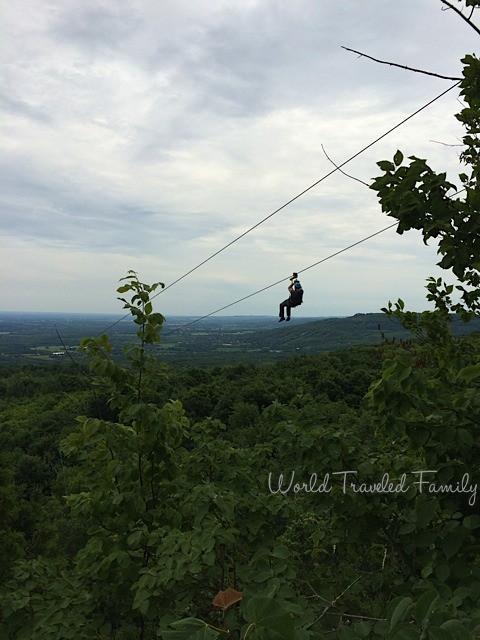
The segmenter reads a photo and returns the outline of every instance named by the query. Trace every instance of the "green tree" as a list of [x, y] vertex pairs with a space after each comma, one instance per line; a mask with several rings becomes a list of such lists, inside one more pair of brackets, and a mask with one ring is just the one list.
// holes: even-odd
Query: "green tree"
[[[445, 173], [437, 173], [422, 159], [412, 156], [405, 166], [403, 153], [397, 151], [392, 162], [384, 161], [377, 163], [384, 173], [370, 187], [377, 191], [382, 210], [399, 221], [397, 232], [402, 233], [412, 229], [420, 230], [425, 243], [434, 238], [438, 240], [439, 266], [454, 273], [459, 284], [445, 284], [442, 278], [429, 278], [427, 282], [427, 300], [433, 303], [433, 310], [418, 313], [407, 311], [402, 299], [384, 309], [385, 313], [399, 318], [403, 326], [411, 331], [416, 339], [402, 348], [389, 347], [382, 376], [370, 389], [368, 396], [387, 430], [397, 437], [406, 437], [423, 460], [422, 469], [435, 470], [437, 474], [426, 476], [437, 484], [456, 486], [467, 473], [474, 483], [480, 455], [477, 430], [480, 420], [480, 345], [478, 337], [454, 338], [450, 329], [452, 314], [459, 314], [466, 321], [480, 314], [480, 154], [480, 62], [476, 56], [468, 55], [463, 60], [464, 66], [460, 92], [466, 105], [456, 117], [465, 126], [464, 149], [460, 157], [466, 169], [459, 175], [460, 187], [447, 180]], [[410, 563], [409, 594], [398, 600], [391, 616], [391, 630], [395, 637], [409, 637], [410, 632], [429, 638], [477, 637], [480, 613], [477, 602], [480, 591], [480, 565], [478, 561], [479, 529], [478, 503], [466, 492], [431, 495], [424, 486], [403, 514], [405, 522], [399, 532], [399, 542], [410, 554]]]

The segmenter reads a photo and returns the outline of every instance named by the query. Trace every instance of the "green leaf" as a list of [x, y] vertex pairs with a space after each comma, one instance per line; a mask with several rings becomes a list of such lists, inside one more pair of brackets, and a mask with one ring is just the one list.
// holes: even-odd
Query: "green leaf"
[[447, 621], [440, 625], [441, 629], [448, 631], [452, 640], [471, 640], [471, 633], [457, 620], [453, 619]]
[[409, 597], [404, 597], [399, 601], [392, 614], [390, 621], [390, 631], [392, 631], [405, 617], [412, 604], [412, 599]]
[[439, 599], [438, 594], [434, 590], [430, 590], [421, 595], [415, 605], [414, 611], [416, 620], [424, 627], [425, 627], [432, 612]]
[[457, 379], [461, 381], [464, 381], [468, 383], [475, 379], [480, 377], [480, 364], [470, 365], [463, 368], [458, 372]]
[[143, 535], [143, 531], [139, 530], [137, 530], [128, 536], [127, 540], [127, 544], [131, 547], [133, 547], [138, 546], [141, 540]]
[[405, 640], [419, 640], [419, 632], [417, 628], [411, 625], [404, 625], [395, 632], [393, 636], [389, 636], [389, 640]]
[[437, 576], [440, 581], [445, 582], [448, 578], [450, 575], [450, 569], [447, 563], [441, 564], [436, 567], [435, 570], [435, 575]]
[[280, 546], [275, 547], [272, 552], [271, 555], [276, 558], [281, 559], [286, 559], [290, 557], [290, 553], [289, 548], [283, 545], [278, 545]]
[[424, 496], [420, 496], [416, 504], [416, 519], [418, 526], [422, 528], [426, 526], [432, 519], [437, 511], [438, 505], [436, 500], [428, 499], [422, 499]]
[[478, 515], [470, 515], [472, 516], [467, 516], [463, 521], [463, 526], [467, 529], [472, 530], [476, 529], [480, 527], [480, 516]]
[[458, 533], [452, 532], [444, 539], [442, 543], [442, 548], [448, 560], [455, 555], [463, 544], [463, 536], [458, 535]]
[[360, 637], [357, 633], [353, 626], [342, 625], [338, 631], [338, 640], [359, 640]]
[[402, 164], [404, 156], [400, 150], [397, 150], [397, 151], [394, 156], [394, 162], [396, 166], [398, 166]]
[[391, 162], [387, 161], [381, 161], [377, 162], [377, 164], [382, 171], [394, 171], [395, 167]]
[[371, 628], [371, 624], [368, 623], [364, 621], [362, 621], [353, 625], [352, 624], [352, 628], [356, 633], [358, 638], [368, 638], [370, 634]]
[[404, 535], [410, 533], [415, 530], [416, 527], [414, 523], [405, 523], [400, 527], [399, 532], [400, 535]]
[[281, 635], [279, 637], [285, 640], [294, 640], [295, 636], [295, 631], [292, 617], [286, 611], [278, 602], [271, 598], [261, 596], [257, 596], [250, 599], [247, 603], [245, 617], [248, 622], [254, 623], [257, 629], [262, 627], [276, 632]]

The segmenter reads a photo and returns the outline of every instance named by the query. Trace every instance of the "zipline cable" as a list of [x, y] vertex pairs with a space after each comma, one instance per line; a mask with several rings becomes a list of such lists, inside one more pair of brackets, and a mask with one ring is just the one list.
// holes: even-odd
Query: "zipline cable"
[[[174, 332], [192, 325], [198, 322], [250, 298], [277, 285], [289, 280], [292, 276], [287, 276], [252, 293], [218, 309], [172, 330], [164, 335], [169, 335]], [[319, 265], [324, 262], [355, 247], [380, 234], [398, 225], [398, 221], [336, 252], [298, 271], [298, 274], [302, 273]], [[466, 188], [462, 188], [461, 190], [456, 191], [456, 193], [448, 197], [450, 199], [466, 190]]]
[[[261, 293], [290, 279], [292, 276], [287, 276], [258, 290], [222, 307], [200, 317], [190, 322], [184, 324], [163, 334], [163, 335], [167, 336], [173, 333], [193, 325], [222, 311]], [[297, 272], [299, 274], [311, 269], [332, 258], [351, 249], [356, 246], [398, 225], [398, 221], [344, 248], [329, 255], [302, 269]]]
[[[212, 316], [219, 312], [235, 305], [290, 279], [291, 275], [287, 277], [270, 284], [254, 292], [216, 310], [198, 318], [188, 323], [186, 323], [164, 334], [166, 336], [197, 323], [204, 319]], [[341, 254], [358, 245], [392, 228], [398, 224], [398, 221], [336, 252], [300, 270], [296, 273], [302, 273], [336, 256]], [[73, 360], [78, 367], [78, 364], [69, 351], [56, 325], [55, 330], [65, 349], [69, 357]], [[448, 198], [451, 199], [457, 195], [467, 190], [463, 188]]]
[[[292, 276], [287, 276], [252, 293], [218, 309], [172, 330], [164, 335], [169, 335], [174, 332], [192, 325], [215, 314], [250, 298], [290, 279]], [[351, 249], [384, 232], [398, 225], [398, 221], [370, 235], [365, 237], [358, 241], [302, 269], [297, 272], [299, 274], [311, 269], [328, 260]], [[447, 198], [451, 199], [466, 190], [466, 188], [462, 188]]]
[[[370, 148], [408, 121], [431, 105], [456, 87], [461, 82], [458, 81], [410, 114], [340, 164], [299, 193], [226, 244], [159, 291], [151, 298], [152, 300], [172, 287], [184, 279], [254, 230], [298, 199]], [[123, 316], [103, 329], [103, 333], [114, 327], [130, 315], [128, 312]]]

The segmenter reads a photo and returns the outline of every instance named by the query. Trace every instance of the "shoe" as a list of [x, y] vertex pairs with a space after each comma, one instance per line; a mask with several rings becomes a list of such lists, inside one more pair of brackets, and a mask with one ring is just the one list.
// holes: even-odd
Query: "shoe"
[[290, 321], [290, 317], [288, 317], [287, 316], [286, 321]]
[[285, 318], [281, 318], [277, 321], [280, 322], [281, 322], [285, 320]]

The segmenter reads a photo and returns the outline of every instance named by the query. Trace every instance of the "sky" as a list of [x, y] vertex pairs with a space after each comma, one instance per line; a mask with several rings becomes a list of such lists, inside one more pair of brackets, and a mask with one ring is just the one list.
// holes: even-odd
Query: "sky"
[[[320, 145], [339, 163], [454, 83], [381, 65], [342, 50], [342, 44], [376, 57], [453, 76], [460, 76], [462, 55], [473, 52], [475, 32], [452, 11], [442, 11], [440, 0], [294, 0], [285, 3], [278, 0], [20, 0], [2, 4], [0, 58], [0, 289], [3, 311], [123, 312], [114, 288], [129, 268], [137, 271], [144, 282], [171, 282], [332, 169]], [[394, 222], [382, 213], [374, 192], [337, 172], [203, 267], [156, 299], [156, 309], [167, 315], [202, 315], [289, 275]], [[435, 246], [425, 246], [416, 230], [400, 236], [393, 229], [303, 274], [305, 303], [297, 313], [304, 316], [345, 315], [377, 311], [389, 301], [402, 297], [410, 309], [425, 309], [425, 278], [439, 274]], [[459, 148], [433, 142], [459, 144], [463, 130], [453, 115], [461, 109], [456, 88], [344, 168], [367, 182], [381, 173], [375, 162], [392, 157], [396, 150], [423, 158], [458, 184]], [[277, 314], [278, 303], [287, 296], [285, 283], [224, 312], [228, 314]]]

